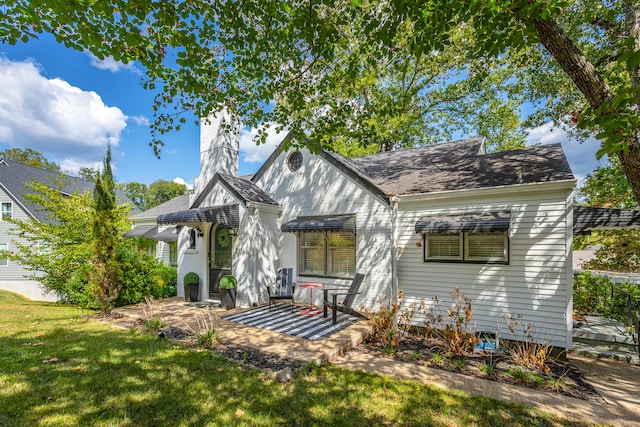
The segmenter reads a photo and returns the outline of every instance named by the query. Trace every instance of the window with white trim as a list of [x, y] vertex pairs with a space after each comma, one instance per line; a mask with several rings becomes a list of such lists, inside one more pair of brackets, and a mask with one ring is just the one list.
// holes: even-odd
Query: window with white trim
[[424, 240], [425, 244], [424, 253], [424, 261], [449, 261], [487, 263], [508, 263], [508, 251], [509, 243], [507, 231], [498, 231], [496, 232], [469, 232], [447, 233], [424, 233]]
[[2, 202], [1, 205], [1, 211], [0, 220], [5, 221], [11, 219], [12, 219], [12, 203], [10, 202]]
[[0, 266], [7, 266], [8, 264], [8, 258], [5, 252], [6, 251], [8, 251], [8, 244], [6, 243], [0, 243]]
[[316, 276], [323, 277], [341, 277], [350, 278], [355, 275], [356, 263], [356, 242], [355, 233], [342, 231], [312, 231], [308, 232], [300, 232], [298, 239], [299, 269], [300, 275]]

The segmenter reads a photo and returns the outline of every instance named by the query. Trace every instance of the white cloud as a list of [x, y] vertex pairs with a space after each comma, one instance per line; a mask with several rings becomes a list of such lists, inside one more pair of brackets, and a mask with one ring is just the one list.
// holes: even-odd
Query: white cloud
[[239, 145], [240, 151], [243, 155], [243, 160], [248, 163], [259, 163], [264, 162], [286, 136], [286, 130], [279, 133], [276, 132], [274, 123], [272, 125], [268, 130], [268, 136], [264, 144], [257, 145], [254, 139], [258, 133], [258, 128], [249, 129], [245, 128], [240, 131], [239, 138]]
[[113, 73], [116, 73], [122, 70], [127, 70], [135, 72], [133, 73], [138, 73], [138, 70], [134, 67], [134, 62], [130, 62], [126, 64], [119, 61], [114, 60], [114, 58], [110, 56], [106, 57], [102, 60], [98, 59], [96, 56], [89, 52], [84, 52], [89, 56], [90, 60], [90, 65], [102, 70], [107, 70]]
[[599, 162], [596, 158], [596, 153], [600, 146], [600, 142], [594, 138], [590, 138], [582, 142], [570, 136], [563, 130], [558, 127], [554, 127], [552, 121], [545, 124], [528, 130], [527, 145], [561, 143], [572, 170], [579, 184], [583, 181], [587, 174], [591, 173], [598, 165], [607, 163], [606, 158], [602, 158]]
[[189, 183], [182, 178], [181, 177], [177, 177], [173, 179], [172, 182], [184, 185], [186, 186], [188, 190], [190, 190], [194, 188], [194, 184], [193, 183]]
[[[48, 154], [64, 168], [72, 171], [81, 166], [91, 167], [105, 156], [107, 143], [118, 147], [122, 131], [126, 128], [128, 117], [118, 108], [105, 105], [99, 95], [94, 92], [81, 90], [58, 78], [49, 79], [41, 75], [37, 65], [31, 61], [17, 62], [0, 56], [0, 137], [0, 143], [19, 148], [30, 148]], [[64, 165], [68, 163], [68, 169]]]
[[150, 122], [148, 118], [144, 116], [128, 116], [127, 118], [135, 123], [136, 125], [141, 126], [149, 126]]
[[[69, 173], [73, 175], [77, 175], [81, 168], [89, 168], [97, 170], [102, 170], [103, 162], [99, 161], [95, 161], [87, 162], [86, 160], [82, 160], [74, 158], [67, 158], [59, 163], [62, 171]], [[112, 167], [115, 173], [115, 168], [112, 164]]]

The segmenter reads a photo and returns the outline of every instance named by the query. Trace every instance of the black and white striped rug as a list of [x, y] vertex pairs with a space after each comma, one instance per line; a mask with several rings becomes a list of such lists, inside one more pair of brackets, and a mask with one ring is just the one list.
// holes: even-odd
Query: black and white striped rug
[[338, 318], [336, 325], [332, 325], [331, 310], [327, 318], [323, 318], [322, 313], [314, 316], [310, 316], [299, 313], [308, 307], [302, 306], [296, 306], [292, 313], [290, 304], [274, 304], [270, 312], [269, 305], [252, 309], [239, 313], [223, 317], [222, 319], [242, 324], [275, 331], [312, 340], [318, 340], [326, 338], [336, 332], [346, 328], [359, 320], [357, 317], [338, 312], [337, 316]]

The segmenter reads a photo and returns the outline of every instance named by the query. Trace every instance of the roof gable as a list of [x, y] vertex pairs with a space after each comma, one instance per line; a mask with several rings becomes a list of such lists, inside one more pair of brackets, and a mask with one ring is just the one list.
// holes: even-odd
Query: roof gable
[[[94, 187], [94, 182], [56, 172], [54, 172], [10, 160], [3, 160], [0, 164], [0, 183], [24, 208], [28, 213], [40, 221], [46, 220], [47, 215], [41, 206], [35, 204], [29, 201], [26, 195], [34, 192], [27, 186], [31, 182], [36, 181], [54, 188], [58, 188], [58, 180], [63, 179], [65, 185], [58, 189], [65, 194], [70, 195], [77, 191], [78, 193], [92, 192]], [[116, 189], [116, 193], [119, 203], [130, 203], [132, 207], [131, 213], [137, 213], [141, 211], [126, 197], [122, 191]]]
[[234, 197], [245, 205], [250, 202], [260, 203], [278, 206], [279, 204], [274, 200], [253, 181], [249, 179], [216, 173], [210, 182], [206, 186], [204, 191], [191, 203], [190, 208], [196, 208], [200, 206], [202, 202], [218, 183], [221, 183]]
[[247, 202], [251, 202], [274, 205], [278, 205], [278, 203], [252, 181], [239, 177], [234, 177], [232, 176], [219, 174], [220, 179], [224, 182], [231, 191], [246, 204]]
[[59, 173], [50, 171], [10, 160], [4, 160], [0, 165], [0, 183], [32, 216], [41, 221], [46, 219], [46, 212], [43, 211], [41, 206], [34, 204], [25, 196], [33, 192], [28, 185], [31, 182], [36, 181], [43, 184], [50, 185], [53, 189], [57, 187], [57, 180], [62, 178], [65, 179], [65, 185], [59, 190], [66, 194], [73, 194], [76, 190], [80, 193], [87, 191], [93, 191], [94, 183], [89, 181]]

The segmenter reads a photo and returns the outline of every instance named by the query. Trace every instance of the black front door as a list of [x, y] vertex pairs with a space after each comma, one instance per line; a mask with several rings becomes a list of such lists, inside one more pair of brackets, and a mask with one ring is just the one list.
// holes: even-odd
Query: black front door
[[227, 274], [231, 274], [232, 256], [232, 241], [231, 228], [220, 224], [214, 224], [211, 228], [209, 250], [209, 296], [213, 298], [219, 297], [219, 282], [221, 277]]

